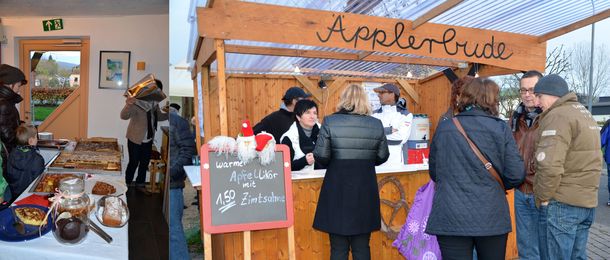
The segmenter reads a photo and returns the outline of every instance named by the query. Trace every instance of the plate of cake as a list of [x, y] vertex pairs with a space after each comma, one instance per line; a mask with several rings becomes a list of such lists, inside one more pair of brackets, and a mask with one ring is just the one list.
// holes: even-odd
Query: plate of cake
[[124, 194], [127, 190], [127, 186], [119, 181], [107, 178], [95, 176], [86, 180], [85, 185], [85, 191], [90, 194], [103, 196], [106, 195], [119, 195]]
[[[49, 208], [31, 204], [25, 204], [8, 208], [0, 212], [0, 240], [12, 242], [24, 241], [34, 239], [46, 234], [51, 230], [52, 226], [52, 216], [49, 216], [47, 220], [43, 222], [45, 216]], [[22, 233], [18, 232], [14, 225], [16, 221], [23, 223], [24, 227], [24, 232]]]
[[54, 193], [56, 188], [59, 188], [59, 184], [62, 179], [72, 177], [76, 177], [84, 179], [86, 174], [82, 172], [53, 172], [49, 171], [44, 173], [38, 178], [36, 183], [31, 188], [30, 192], [39, 194], [43, 193], [45, 194]]
[[129, 210], [124, 200], [117, 196], [108, 195], [99, 199], [97, 203], [96, 216], [99, 222], [104, 225], [110, 227], [115, 227], [117, 228], [122, 227], [128, 222], [129, 218]]

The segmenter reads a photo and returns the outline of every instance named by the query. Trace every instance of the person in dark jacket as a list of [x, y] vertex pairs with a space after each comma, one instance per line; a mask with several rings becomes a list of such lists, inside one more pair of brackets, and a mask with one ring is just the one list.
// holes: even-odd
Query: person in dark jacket
[[287, 145], [290, 149], [290, 156], [292, 162], [291, 167], [292, 171], [320, 169], [324, 168], [318, 163], [316, 163], [312, 152], [315, 146], [318, 137], [320, 126], [318, 122], [318, 112], [316, 102], [309, 100], [301, 100], [296, 103], [294, 110], [295, 116], [297, 120], [293, 123], [286, 133], [284, 133], [280, 139], [282, 144]]
[[190, 165], [192, 156], [197, 154], [194, 138], [190, 129], [189, 122], [178, 114], [176, 109], [170, 109], [169, 115], [170, 127], [170, 137], [169, 135], [170, 148], [169, 153], [170, 175], [170, 259], [188, 259], [189, 255], [183, 228], [182, 221], [184, 202], [183, 190], [185, 186], [186, 173], [183, 168], [184, 165]]
[[38, 139], [37, 138], [37, 130], [32, 126], [28, 126], [21, 124], [16, 130], [16, 134], [18, 145], [10, 154], [7, 169], [6, 179], [9, 185], [11, 193], [11, 200], [16, 199], [44, 170], [44, 159], [38, 152], [36, 147]]
[[17, 144], [15, 134], [15, 132], [20, 123], [20, 117], [16, 105], [23, 100], [19, 94], [21, 86], [27, 84], [27, 81], [23, 72], [19, 69], [3, 63], [0, 67], [0, 140], [4, 145], [5, 149], [0, 152], [3, 158], [3, 165], [2, 163], [3, 172], [6, 173], [6, 164], [8, 161], [8, 155]]
[[544, 231], [539, 229], [539, 224], [540, 218], [544, 218], [544, 212], [540, 211], [535, 205], [533, 190], [533, 184], [535, 172], [535, 162], [534, 155], [539, 123], [538, 116], [543, 111], [538, 107], [536, 107], [536, 101], [534, 93], [534, 86], [543, 75], [540, 72], [532, 70], [524, 73], [520, 80], [520, 86], [519, 90], [521, 102], [513, 113], [510, 119], [509, 124], [523, 160], [526, 173], [525, 181], [515, 190], [514, 197], [514, 206], [516, 222], [516, 231], [519, 259], [523, 260], [534, 259], [545, 259], [546, 252], [545, 247], [540, 247], [540, 243], [546, 243], [546, 241], [539, 240], [539, 233]]
[[282, 98], [283, 102], [279, 110], [272, 113], [267, 116], [254, 126], [253, 129], [255, 135], [264, 131], [274, 136], [275, 142], [279, 144], [281, 142], [280, 138], [290, 127], [295, 121], [293, 110], [297, 101], [311, 97], [311, 94], [307, 94], [303, 89], [295, 86], [288, 89]]
[[[439, 123], [432, 141], [429, 162], [429, 173], [432, 180], [437, 183], [431, 212], [426, 227], [426, 233], [436, 235], [441, 251], [443, 259], [472, 259], [474, 247], [479, 259], [504, 259], [508, 232], [512, 231], [508, 203], [505, 196], [505, 191], [475, 154], [465, 138], [458, 130], [452, 120], [444, 120]], [[454, 117], [459, 120], [466, 133], [499, 174], [506, 189], [511, 189], [521, 184], [525, 175], [524, 166], [509, 126], [498, 117], [498, 97], [499, 89], [496, 83], [488, 79], [476, 78], [466, 85], [458, 100], [458, 114]]]
[[350, 85], [342, 93], [337, 108], [338, 112], [326, 117], [322, 125], [314, 151], [314, 159], [327, 168], [321, 189], [313, 225], [315, 229], [328, 233], [331, 247], [331, 259], [348, 259], [350, 247], [353, 259], [370, 259], [369, 241], [371, 232], [380, 229], [381, 218], [380, 213], [380, 201], [375, 167], [385, 162], [389, 156], [388, 146], [381, 121], [371, 116], [371, 110], [366, 93], [360, 85]]

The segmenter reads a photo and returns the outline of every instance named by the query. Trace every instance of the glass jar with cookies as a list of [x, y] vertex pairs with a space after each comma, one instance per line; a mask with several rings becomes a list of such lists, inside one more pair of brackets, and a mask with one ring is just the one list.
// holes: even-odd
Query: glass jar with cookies
[[56, 195], [57, 205], [55, 209], [53, 231], [54, 235], [59, 242], [65, 244], [78, 244], [85, 239], [89, 230], [89, 209], [90, 199], [84, 191], [84, 181], [79, 178], [66, 178], [61, 180], [59, 187], [59, 194]]

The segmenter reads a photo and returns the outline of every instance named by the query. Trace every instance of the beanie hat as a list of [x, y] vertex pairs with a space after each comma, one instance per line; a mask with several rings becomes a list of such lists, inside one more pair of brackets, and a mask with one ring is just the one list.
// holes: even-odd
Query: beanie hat
[[13, 84], [19, 82], [23, 83], [22, 84], [22, 85], [27, 83], [27, 81], [23, 72], [19, 69], [6, 64], [1, 64], [0, 67], [0, 82], [4, 84]]
[[568, 85], [564, 79], [558, 75], [554, 74], [550, 74], [539, 79], [534, 88], [534, 93], [539, 94], [545, 94], [554, 96], [561, 97], [569, 93]]

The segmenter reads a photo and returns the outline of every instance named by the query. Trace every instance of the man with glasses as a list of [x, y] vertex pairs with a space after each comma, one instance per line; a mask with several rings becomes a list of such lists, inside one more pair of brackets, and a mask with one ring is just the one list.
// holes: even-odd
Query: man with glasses
[[513, 113], [509, 121], [512, 131], [525, 165], [526, 178], [519, 188], [515, 190], [514, 201], [518, 250], [520, 259], [541, 259], [541, 251], [539, 237], [540, 230], [538, 225], [540, 217], [543, 213], [535, 206], [533, 190], [533, 184], [535, 172], [535, 163], [533, 159], [533, 155], [535, 151], [535, 144], [538, 134], [538, 115], [543, 111], [536, 104], [536, 98], [533, 92], [535, 85], [543, 75], [539, 71], [531, 70], [523, 74], [520, 80], [520, 86], [519, 90], [521, 102]]
[[295, 119], [293, 111], [295, 105], [297, 101], [311, 97], [311, 94], [307, 94], [304, 90], [295, 86], [288, 89], [285, 93], [282, 99], [283, 102], [279, 110], [272, 113], [267, 116], [254, 126], [253, 130], [255, 135], [264, 131], [274, 136], [274, 138], [277, 144], [281, 143], [280, 138], [290, 127], [294, 123]]
[[380, 166], [385, 167], [399, 167], [407, 162], [406, 154], [407, 142], [411, 129], [411, 123], [413, 119], [413, 115], [407, 111], [407, 109], [396, 105], [400, 97], [400, 92], [397, 86], [393, 84], [385, 84], [380, 87], [374, 89], [378, 96], [381, 104], [380, 108], [374, 111], [372, 116], [380, 120], [383, 124], [390, 154], [388, 160]]

